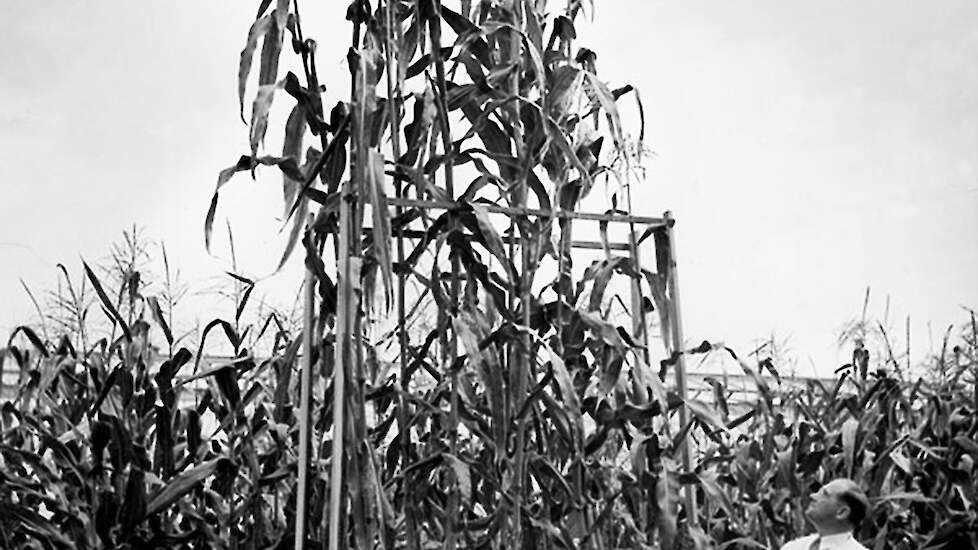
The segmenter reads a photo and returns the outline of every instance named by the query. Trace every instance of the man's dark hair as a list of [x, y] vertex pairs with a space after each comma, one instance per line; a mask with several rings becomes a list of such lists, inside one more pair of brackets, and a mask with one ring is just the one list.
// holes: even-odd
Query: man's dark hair
[[867, 515], [869, 507], [869, 503], [867, 498], [863, 492], [857, 485], [838, 493], [837, 498], [848, 507], [849, 511], [848, 520], [854, 529], [858, 528]]

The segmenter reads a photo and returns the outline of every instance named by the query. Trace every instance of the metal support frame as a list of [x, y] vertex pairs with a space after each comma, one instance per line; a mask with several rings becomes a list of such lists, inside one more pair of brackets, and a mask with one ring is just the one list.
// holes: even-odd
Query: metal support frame
[[[534, 209], [522, 207], [508, 207], [491, 204], [478, 203], [491, 213], [506, 214], [512, 216], [534, 216], [622, 223], [629, 223], [657, 227], [664, 227], [669, 222], [662, 218], [647, 217], [617, 214], [581, 212], [558, 209]], [[388, 206], [401, 206], [448, 210], [465, 208], [468, 203], [443, 200], [421, 200], [387, 197], [386, 201]]]
[[[665, 228], [669, 252], [669, 271], [668, 286], [670, 311], [669, 315], [671, 326], [672, 345], [673, 351], [676, 355], [675, 371], [676, 391], [685, 404], [679, 410], [680, 424], [685, 427], [689, 420], [689, 413], [685, 403], [687, 399], [687, 378], [685, 362], [683, 330], [680, 302], [678, 274], [676, 255], [676, 245], [674, 237], [674, 222], [671, 213], [667, 211], [663, 216], [667, 222]], [[684, 495], [687, 519], [692, 524], [696, 524], [698, 511], [696, 505], [696, 495], [694, 486], [688, 484], [684, 489]], [[684, 438], [681, 449], [681, 458], [684, 470], [688, 472], [692, 471], [692, 446], [689, 438]]]
[[[359, 474], [358, 451], [344, 450], [344, 431], [358, 435], [354, 419], [363, 414], [363, 400], [356, 383], [362, 379], [363, 317], [357, 312], [363, 233], [373, 231], [363, 227], [363, 201], [356, 194], [366, 183], [384, 184], [369, 179], [382, 177], [382, 165], [375, 173], [371, 155], [379, 154], [381, 146], [366, 139], [367, 70], [362, 57], [351, 82], [350, 143], [350, 176], [339, 189], [339, 229], [336, 238], [337, 293], [333, 377], [333, 424], [328, 511], [328, 548], [336, 550], [348, 544], [344, 537], [347, 508], [363, 504], [363, 496], [344, 484], [345, 476]], [[530, 326], [530, 287], [536, 259], [531, 257], [530, 247], [518, 234], [516, 221], [536, 217], [540, 220], [558, 220], [567, 233], [561, 233], [559, 283], [565, 282], [565, 258], [572, 249], [582, 249], [627, 252], [636, 273], [642, 273], [636, 226], [656, 233], [656, 242], [664, 235], [669, 249], [668, 305], [670, 341], [664, 342], [667, 352], [675, 354], [676, 391], [685, 402], [687, 390], [679, 296], [671, 213], [666, 212], [662, 218], [632, 216], [630, 182], [626, 201], [628, 213], [589, 213], [557, 208], [527, 208], [528, 171], [520, 171], [505, 192], [513, 206], [479, 203], [490, 215], [508, 217], [512, 231], [499, 237], [508, 245], [509, 261], [518, 266], [516, 248], [520, 248], [523, 280], [508, 292], [509, 307], [514, 311], [521, 305], [521, 325]], [[296, 506], [295, 549], [305, 548], [312, 433], [311, 422], [311, 390], [314, 365], [312, 358], [317, 335], [315, 275], [307, 263], [303, 341], [300, 379], [298, 492]], [[427, 147], [422, 147], [418, 161], [423, 164], [426, 155], [448, 154], [453, 148], [448, 109], [444, 59], [441, 53], [441, 0], [434, 0], [427, 9], [434, 15], [428, 19], [430, 46], [427, 74], [429, 85], [437, 87], [438, 126], [434, 124]], [[454, 162], [443, 163], [445, 200], [423, 200], [417, 187], [415, 198], [408, 198], [404, 179], [391, 172], [396, 197], [379, 197], [374, 187], [371, 202], [374, 208], [393, 207], [399, 220], [406, 208], [449, 211], [449, 228], [458, 229], [458, 214], [472, 206], [457, 198], [453, 185]], [[646, 321], [641, 279], [633, 277], [631, 284], [632, 331], [637, 341], [646, 344], [636, 360], [639, 377], [651, 376], [648, 326]], [[389, 1], [384, 3], [386, 23], [384, 52], [386, 64], [387, 94], [390, 101], [404, 92], [392, 69], [400, 62], [394, 52], [402, 30], [395, 17], [397, 8]], [[601, 242], [590, 240], [572, 240], [570, 229], [572, 219], [629, 225], [628, 242]], [[524, 427], [519, 425], [516, 440], [515, 481], [510, 488], [515, 517], [508, 540], [513, 547], [520, 546], [524, 469], [522, 458]], [[405, 279], [411, 274], [397, 269], [399, 335], [402, 380], [407, 367], [404, 355], [408, 346], [404, 298]], [[523, 2], [509, 0], [516, 24], [509, 33], [512, 42], [510, 51], [514, 65], [520, 61], [522, 46]], [[527, 356], [511, 362], [515, 354], [508, 350], [507, 368], [514, 366], [516, 399], [525, 399], [526, 383], [532, 363]], [[404, 267], [404, 239], [423, 239], [427, 235], [406, 223], [397, 226], [389, 237], [396, 239], [397, 266]], [[521, 102], [515, 101], [504, 107], [514, 121], [511, 136], [517, 152], [523, 149]], [[458, 510], [457, 493], [452, 493], [447, 504], [446, 550], [455, 550], [453, 513]], [[391, 149], [394, 159], [401, 159], [399, 133], [401, 129], [399, 107], [390, 111]], [[458, 257], [452, 257], [450, 301], [456, 304], [463, 278]], [[313, 56], [304, 50], [302, 56], [309, 90], [319, 90]], [[454, 363], [458, 350], [455, 332], [442, 342], [442, 357]], [[695, 494], [690, 487], [686, 488], [687, 518], [696, 519]], [[452, 381], [451, 422], [458, 423], [457, 389]], [[360, 48], [361, 22], [354, 17], [352, 48]], [[508, 76], [513, 97], [519, 96], [519, 70]], [[687, 441], [682, 450], [683, 467], [691, 471], [691, 452]], [[424, 26], [421, 3], [417, 3], [414, 24]], [[307, 44], [301, 33], [296, 4], [295, 13], [298, 43]], [[405, 514], [406, 531], [411, 538], [414, 516]], [[684, 406], [679, 409], [680, 422], [688, 423], [688, 410]], [[566, 195], [563, 207], [573, 208], [578, 199]], [[529, 332], [521, 335], [522, 347], [530, 349]], [[408, 444], [402, 441], [403, 461], [408, 461]], [[570, 41], [562, 41], [565, 56], [570, 57]], [[323, 132], [321, 142], [324, 157], [329, 145]], [[450, 451], [454, 454], [458, 435], [452, 435]], [[416, 540], [407, 540], [408, 549], [418, 548]], [[361, 531], [365, 530], [362, 513], [357, 520]], [[400, 430], [407, 424], [405, 416], [398, 419]], [[359, 532], [356, 540], [366, 540], [365, 532]], [[429, 173], [433, 185], [437, 172]], [[648, 379], [636, 384], [643, 389]], [[583, 178], [585, 168], [578, 166]], [[322, 115], [321, 98], [317, 103]]]
[[[627, 252], [631, 250], [631, 244], [624, 242], [613, 242], [603, 243], [598, 241], [582, 240], [574, 240], [570, 243], [572, 248], [580, 249], [601, 250], [606, 249]], [[399, 231], [404, 238], [415, 239], [423, 238], [425, 235], [425, 231], [416, 230], [400, 229]], [[518, 245], [522, 244], [522, 239], [518, 236], [504, 234], [499, 236], [504, 243]], [[372, 234], [372, 228], [362, 228], [362, 234], [367, 235]]]
[[[571, 248], [582, 249], [627, 251], [635, 263], [635, 269], [641, 273], [641, 260], [635, 234], [635, 225], [663, 231], [669, 248], [668, 307], [671, 341], [666, 344], [676, 356], [675, 371], [676, 392], [684, 402], [687, 398], [687, 377], [683, 352], [683, 334], [674, 230], [674, 219], [669, 211], [660, 218], [616, 214], [506, 207], [485, 204], [487, 212], [511, 217], [534, 216], [630, 224], [629, 242], [602, 242], [582, 240], [570, 241]], [[350, 358], [348, 347], [352, 342], [338, 336], [335, 347], [333, 422], [333, 437], [329, 534], [329, 548], [339, 548], [342, 501], [341, 491], [344, 417], [344, 362]], [[300, 426], [304, 426], [300, 442], [299, 494], [304, 495], [307, 488], [307, 467], [309, 456], [309, 390], [311, 371], [313, 318], [315, 294], [312, 283], [314, 277], [307, 267], [306, 313], [303, 346], [304, 351]], [[338, 293], [346, 298], [338, 305], [339, 311], [351, 312], [349, 249], [351, 229], [349, 222], [351, 205], [345, 200], [341, 204], [340, 243]], [[389, 206], [449, 210], [467, 208], [465, 203], [450, 201], [430, 201], [394, 197], [386, 199]], [[647, 344], [650, 336], [646, 326], [637, 319], [645, 313], [641, 310], [642, 296], [640, 285], [632, 283], [633, 331], [639, 340]], [[684, 504], [687, 520], [694, 524], [697, 520], [696, 495], [692, 486], [684, 488]], [[296, 549], [299, 550], [304, 531], [305, 502], [303, 498], [297, 505]], [[692, 470], [692, 451], [690, 441], [686, 439], [680, 450], [682, 465], [687, 472]], [[425, 232], [401, 227], [392, 236], [399, 241], [423, 237]], [[337, 315], [337, 335], [349, 333], [352, 329], [347, 315]], [[684, 406], [679, 409], [679, 421], [684, 427], [689, 421], [688, 409]], [[502, 235], [504, 242], [520, 246], [523, 240], [515, 235]], [[361, 228], [362, 232], [369, 233], [371, 228]]]
[[[304, 308], [302, 340], [302, 354], [300, 382], [299, 448], [298, 481], [296, 511], [296, 518], [305, 518], [307, 514], [307, 506], [311, 428], [310, 423], [311, 399], [312, 352], [314, 339], [313, 332], [315, 328], [314, 317], [314, 296], [315, 276], [313, 272], [307, 269], [305, 274], [304, 289]], [[295, 529], [295, 550], [303, 550], [305, 543], [306, 521], [297, 521]]]

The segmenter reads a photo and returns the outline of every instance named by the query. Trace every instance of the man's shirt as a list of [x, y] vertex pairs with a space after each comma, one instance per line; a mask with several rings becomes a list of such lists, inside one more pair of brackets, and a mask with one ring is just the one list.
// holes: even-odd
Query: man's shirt
[[851, 533], [842, 533], [838, 534], [825, 536], [820, 538], [817, 534], [807, 536], [792, 540], [785, 544], [781, 550], [867, 550], [867, 548], [854, 539]]

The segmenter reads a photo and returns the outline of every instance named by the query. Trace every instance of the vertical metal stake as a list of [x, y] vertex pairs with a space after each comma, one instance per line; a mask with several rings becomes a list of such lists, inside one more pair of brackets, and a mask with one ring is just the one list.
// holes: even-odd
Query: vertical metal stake
[[[666, 226], [666, 234], [669, 247], [669, 261], [670, 271], [668, 281], [668, 285], [670, 297], [669, 303], [671, 308], [670, 315], [672, 326], [672, 344], [673, 352], [677, 354], [677, 360], [675, 366], [675, 373], [677, 392], [685, 404], [679, 409], [681, 427], [689, 422], [689, 414], [685, 402], [688, 396], [687, 387], [687, 378], [683, 348], [684, 344], [680, 302], [676, 247], [673, 228], [675, 221], [670, 211], [666, 211], [663, 216]], [[695, 491], [693, 485], [686, 485], [685, 490], [685, 501], [687, 522], [691, 525], [698, 523]], [[684, 468], [686, 472], [692, 471], [691, 441], [687, 435], [683, 442], [681, 450], [681, 457]]]
[[634, 271], [638, 274], [638, 278], [631, 278], [630, 282], [632, 315], [632, 330], [633, 338], [645, 348], [641, 354], [644, 365], [636, 365], [637, 375], [633, 375], [633, 387], [636, 397], [644, 404], [647, 400], [647, 391], [644, 386], [646, 381], [645, 377], [655, 375], [651, 370], [651, 344], [647, 320], [646, 322], [640, 278], [642, 273], [642, 267], [639, 247], [635, 234], [634, 224], [629, 224], [629, 253]]
[[350, 246], [351, 236], [352, 207], [350, 203], [352, 191], [351, 184], [348, 179], [342, 186], [341, 193], [339, 231], [337, 293], [337, 311], [335, 331], [333, 378], [333, 433], [331, 459], [329, 517], [329, 549], [339, 550], [342, 491], [342, 467], [344, 454], [345, 371], [347, 364], [348, 350], [353, 323], [351, 316]]
[[308, 479], [311, 431], [310, 427], [312, 355], [314, 324], [314, 294], [315, 276], [311, 269], [306, 267], [304, 285], [304, 322], [300, 382], [299, 443], [298, 488], [296, 500], [295, 539], [295, 550], [302, 550], [305, 545], [305, 537], [307, 513], [308, 487]]

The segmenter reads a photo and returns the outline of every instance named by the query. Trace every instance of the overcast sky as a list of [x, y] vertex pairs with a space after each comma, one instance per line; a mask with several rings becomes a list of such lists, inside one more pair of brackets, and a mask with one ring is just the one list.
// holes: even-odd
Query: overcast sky
[[[598, 51], [598, 73], [614, 86], [631, 83], [640, 89], [647, 119], [647, 144], [656, 154], [648, 163], [648, 179], [636, 188], [636, 213], [654, 216], [671, 209], [676, 217], [684, 319], [689, 340], [724, 340], [741, 350], [771, 333], [787, 341], [802, 370], [830, 371], [849, 350], [836, 354], [835, 339], [843, 322], [859, 314], [866, 286], [874, 290], [869, 312], [882, 315], [886, 295], [891, 296], [890, 319], [912, 318], [915, 354], [929, 351], [928, 321], [936, 343], [947, 324], [965, 320], [964, 306], [978, 308], [978, 3], [971, 0], [901, 1], [598, 1], [591, 26], [579, 29], [579, 45]], [[257, 3], [228, 1], [190, 3], [101, 1], [7, 2], [0, 31], [0, 332], [33, 320], [33, 309], [17, 278], [26, 280], [36, 292], [55, 286], [57, 261], [78, 273], [79, 256], [98, 261], [124, 229], [136, 222], [150, 239], [165, 241], [171, 260], [195, 289], [212, 285], [228, 267], [226, 238], [219, 236], [213, 258], [204, 252], [202, 224], [217, 172], [247, 150], [246, 131], [237, 116], [236, 63]], [[228, 218], [234, 230], [242, 271], [257, 277], [271, 272], [281, 249], [279, 178], [272, 171], [267, 179], [236, 181], [222, 197], [218, 221]], [[346, 85], [344, 58], [348, 35], [344, 2], [303, 3], [307, 34], [320, 40], [320, 66], [334, 102]], [[294, 268], [262, 284], [272, 299], [287, 302], [301, 275]]]

